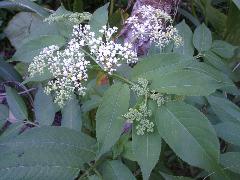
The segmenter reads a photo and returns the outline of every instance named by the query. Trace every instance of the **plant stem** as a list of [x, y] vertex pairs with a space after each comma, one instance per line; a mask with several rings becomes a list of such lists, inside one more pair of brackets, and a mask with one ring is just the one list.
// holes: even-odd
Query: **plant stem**
[[26, 124], [29, 124], [37, 127], [41, 127], [39, 125], [33, 122], [29, 121], [25, 121], [22, 123]]
[[134, 83], [123, 77], [117, 74], [111, 74], [111, 77], [115, 78], [121, 81], [130, 85], [134, 85]]
[[112, 15], [114, 10], [114, 8], [115, 0], [111, 0], [110, 6], [110, 10], [109, 15]]
[[79, 49], [88, 56], [95, 62], [103, 69], [103, 67], [95, 60], [97, 59], [92, 56], [92, 55], [82, 48]]
[[88, 169], [77, 179], [80, 180], [84, 178], [84, 177], [88, 175], [91, 171], [95, 169], [96, 167], [100, 162], [99, 160], [97, 161], [92, 165], [88, 165], [90, 166], [89, 169]]

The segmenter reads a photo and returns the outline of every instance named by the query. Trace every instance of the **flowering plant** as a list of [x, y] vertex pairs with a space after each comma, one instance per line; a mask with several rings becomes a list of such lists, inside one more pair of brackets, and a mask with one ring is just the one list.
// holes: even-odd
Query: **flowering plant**
[[[167, 1], [137, 0], [131, 12], [114, 11], [114, 0], [99, 8], [92, 14], [88, 12], [70, 12], [62, 6], [56, 11], [49, 11], [34, 4], [33, 8], [38, 14], [37, 19], [31, 20], [41, 22], [23, 43], [14, 45], [17, 50], [11, 60], [18, 62], [16, 69], [20, 72], [20, 67], [24, 66], [25, 71], [21, 75], [7, 63], [0, 61], [0, 78], [3, 71], [1, 67], [10, 68], [9, 73], [3, 75], [2, 88], [4, 92], [0, 94], [0, 121], [4, 121], [0, 139], [0, 179], [119, 179], [178, 179], [182, 175], [194, 178], [237, 179], [239, 161], [232, 166], [229, 159], [240, 158], [239, 152], [231, 152], [232, 144], [239, 145], [238, 138], [240, 130], [240, 109], [236, 104], [239, 93], [235, 82], [239, 81], [235, 72], [237, 66], [230, 70], [237, 47], [224, 41], [216, 40], [206, 23], [198, 24], [196, 28], [183, 21], [178, 23], [183, 16], [175, 17], [180, 1], [176, 0]], [[118, 15], [123, 20], [122, 24], [116, 23], [112, 18]], [[174, 170], [174, 165], [188, 171], [184, 174]], [[226, 132], [225, 128], [233, 132]], [[12, 45], [16, 41], [11, 40]]]

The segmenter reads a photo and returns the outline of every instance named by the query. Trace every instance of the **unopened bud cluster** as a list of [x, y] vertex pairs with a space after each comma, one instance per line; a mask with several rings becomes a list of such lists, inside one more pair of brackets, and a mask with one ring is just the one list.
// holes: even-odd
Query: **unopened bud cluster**
[[138, 78], [138, 80], [136, 84], [132, 85], [131, 89], [135, 92], [137, 96], [141, 96], [145, 97], [145, 101], [138, 107], [140, 108], [130, 108], [128, 112], [124, 116], [124, 118], [126, 118], [128, 123], [135, 123], [136, 125], [136, 129], [137, 135], [143, 135], [146, 133], [153, 132], [154, 130], [154, 124], [150, 119], [150, 118], [152, 114], [151, 110], [148, 109], [147, 104], [147, 99], [149, 98], [156, 102], [159, 108], [171, 99], [169, 95], [162, 94], [155, 91], [151, 91], [148, 87], [149, 83], [146, 79], [142, 78]]
[[132, 122], [136, 121], [136, 131], [137, 135], [143, 135], [147, 132], [153, 132], [154, 128], [154, 123], [149, 120], [152, 114], [151, 110], [147, 109], [147, 105], [145, 104], [141, 104], [139, 108], [140, 109], [136, 109], [130, 108], [128, 114], [127, 112], [124, 116], [128, 121], [130, 123], [134, 123]]
[[73, 24], [79, 24], [85, 21], [90, 20], [90, 19], [92, 15], [92, 14], [87, 12], [79, 13], [77, 12], [73, 13], [69, 12], [70, 13], [61, 14], [59, 15], [56, 13], [51, 14], [50, 16], [44, 19], [44, 22], [48, 22], [49, 24], [51, 23], [65, 21], [71, 22]]

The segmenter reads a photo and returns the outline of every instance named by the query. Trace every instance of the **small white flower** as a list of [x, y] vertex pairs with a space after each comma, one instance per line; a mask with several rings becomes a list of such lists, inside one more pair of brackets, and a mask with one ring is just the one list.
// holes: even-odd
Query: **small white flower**
[[138, 9], [138, 10], [134, 16], [130, 17], [126, 20], [126, 24], [129, 24], [132, 30], [133, 36], [133, 41], [138, 39], [142, 39], [144, 40], [149, 39], [151, 43], [152, 42], [157, 43], [155, 44], [161, 48], [165, 46], [170, 42], [173, 41], [177, 47], [178, 46], [181, 45], [183, 40], [181, 36], [179, 36], [177, 29], [172, 26], [172, 24], [173, 20], [172, 20], [170, 15], [163, 11], [163, 10], [155, 8], [149, 5], [145, 5]]

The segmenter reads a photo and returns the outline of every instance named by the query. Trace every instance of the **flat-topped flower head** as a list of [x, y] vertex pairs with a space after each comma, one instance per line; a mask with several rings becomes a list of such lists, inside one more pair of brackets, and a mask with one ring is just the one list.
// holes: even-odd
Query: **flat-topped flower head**
[[132, 48], [131, 44], [127, 44], [127, 43], [123, 45], [119, 44], [114, 41], [113, 35], [117, 32], [118, 28], [117, 27], [109, 28], [105, 27], [107, 26], [103, 26], [101, 30], [99, 31], [101, 34], [100, 36], [96, 38], [91, 40], [89, 43], [89, 47], [92, 55], [94, 55], [98, 64], [103, 67], [104, 70], [111, 74], [112, 72], [116, 71], [117, 67], [118, 67], [124, 63], [134, 63], [138, 60], [137, 58], [137, 54], [133, 51], [131, 50]]
[[171, 42], [172, 41], [174, 42], [176, 46], [178, 46], [182, 44], [182, 40], [181, 36], [179, 36], [177, 29], [172, 26], [173, 21], [170, 15], [162, 10], [163, 9], [158, 9], [153, 7], [149, 5], [145, 5], [138, 9], [133, 16], [129, 17], [126, 21], [126, 24], [130, 25], [130, 27], [132, 30], [132, 42], [133, 42], [140, 39], [146, 41], [150, 40], [151, 44], [153, 41], [158, 46], [161, 48], [165, 46]]
[[43, 49], [38, 56], [36, 56], [32, 62], [29, 67], [30, 77], [34, 77], [36, 73], [37, 74], [42, 74], [46, 71], [50, 72], [52, 76], [52, 80], [50, 80], [45, 88], [45, 93], [49, 94], [54, 91], [55, 95], [55, 102], [61, 107], [71, 98], [75, 91], [80, 95], [84, 95], [86, 89], [82, 83], [88, 79], [87, 68], [90, 63], [85, 57], [84, 53], [80, 51], [82, 44], [81, 40], [73, 38], [70, 41], [67, 46], [64, 50], [60, 50], [59, 46], [50, 46]]

